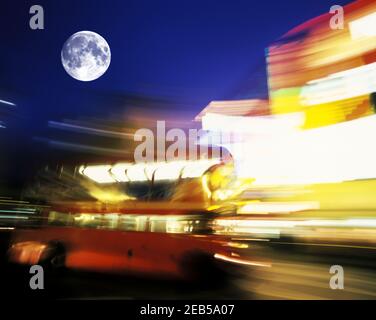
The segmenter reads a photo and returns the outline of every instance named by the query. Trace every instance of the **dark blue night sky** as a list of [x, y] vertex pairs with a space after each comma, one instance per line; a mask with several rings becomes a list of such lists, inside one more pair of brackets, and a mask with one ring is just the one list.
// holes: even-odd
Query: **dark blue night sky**
[[[245, 0], [119, 0], [79, 0], [56, 0], [42, 1], [2, 0], [0, 6], [0, 99], [8, 100], [18, 104], [15, 108], [0, 104], [0, 120], [6, 124], [7, 129], [0, 129], [0, 182], [8, 184], [15, 171], [42, 163], [53, 151], [33, 138], [47, 135], [47, 121], [59, 121], [65, 118], [100, 117], [115, 111], [110, 108], [121, 108], [115, 103], [119, 97], [136, 96], [155, 98], [162, 97], [171, 101], [166, 108], [170, 111], [189, 111], [193, 116], [212, 100], [228, 99], [245, 96], [252, 92], [252, 86], [247, 86], [254, 74], [261, 83], [257, 85], [257, 95], [266, 95], [266, 77], [264, 57], [264, 49], [272, 42], [295, 26], [329, 10], [333, 4], [345, 4], [350, 1], [314, 0], [259, 1]], [[112, 58], [110, 67], [105, 75], [93, 82], [81, 82], [69, 77], [61, 65], [60, 52], [63, 44], [70, 35], [83, 29], [96, 32], [103, 36], [111, 46]], [[35, 4], [43, 5], [45, 12], [45, 30], [32, 31], [29, 27], [29, 7]]]

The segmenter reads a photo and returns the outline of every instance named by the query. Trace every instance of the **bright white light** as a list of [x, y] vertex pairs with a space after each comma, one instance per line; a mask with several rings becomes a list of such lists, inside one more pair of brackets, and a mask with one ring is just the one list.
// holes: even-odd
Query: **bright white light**
[[221, 260], [238, 264], [253, 266], [266, 267], [271, 267], [271, 264], [269, 263], [260, 262], [242, 259], [230, 257], [220, 254], [216, 253], [214, 256], [214, 258]]
[[120, 163], [113, 166], [109, 165], [84, 166], [80, 167], [79, 172], [91, 179], [99, 183], [125, 182], [146, 181], [150, 181], [154, 178], [155, 181], [162, 180], [177, 180], [180, 176], [183, 178], [196, 178], [200, 177], [211, 167], [221, 162], [220, 159], [203, 159], [205, 160], [191, 161], [156, 162], [154, 163], [138, 163], [134, 164], [126, 163]]
[[357, 39], [361, 38], [374, 37], [376, 36], [376, 12], [373, 13], [358, 19], [351, 22], [349, 22], [349, 26], [352, 39]]
[[155, 173], [154, 179], [157, 180], [175, 180], [179, 178], [182, 170], [186, 162], [182, 161], [177, 161], [173, 162], [169, 162], [161, 164], [156, 168]]
[[371, 137], [376, 136], [376, 115], [358, 119], [329, 126], [308, 130], [297, 131], [293, 133], [284, 135], [274, 135], [259, 137], [243, 143], [242, 148], [235, 148], [231, 145], [227, 146], [234, 158], [237, 171], [239, 177], [255, 179], [254, 185], [297, 184], [326, 183], [376, 178], [376, 150], [373, 146]]
[[376, 219], [347, 219], [329, 220], [323, 219], [301, 220], [277, 220], [271, 219], [267, 220], [253, 219], [216, 219], [216, 225], [229, 228], [229, 226], [233, 230], [241, 231], [243, 233], [258, 233], [254, 231], [256, 230], [260, 233], [271, 228], [276, 228], [280, 231], [287, 228], [288, 229], [300, 227], [324, 227], [331, 228], [336, 227], [341, 228], [345, 227], [350, 228], [376, 228]]
[[115, 180], [110, 173], [111, 166], [109, 165], [95, 165], [97, 166], [80, 167], [80, 172], [92, 180], [93, 180], [98, 183], [111, 183], [115, 182]]
[[297, 223], [296, 221], [284, 220], [274, 220], [270, 219], [270, 220], [248, 219], [241, 219], [237, 220], [233, 219], [217, 219], [216, 221], [217, 225], [224, 226], [248, 227], [257, 228], [290, 228], [294, 227]]
[[0, 98], [0, 103], [9, 105], [14, 106], [15, 106], [17, 105], [13, 103], [5, 100], [1, 100]]
[[202, 118], [202, 126], [203, 130], [207, 130], [215, 132], [232, 132], [257, 134], [264, 133], [270, 134], [271, 130], [275, 133], [284, 133], [289, 130], [295, 130], [304, 123], [304, 114], [300, 113], [294, 113], [279, 115], [251, 117], [235, 116], [230, 116], [208, 113]]
[[307, 83], [302, 89], [300, 97], [301, 103], [308, 106], [313, 105], [327, 103], [351, 98], [369, 94], [376, 91], [376, 63], [372, 63], [366, 65], [340, 72], [332, 74], [324, 78], [314, 80]]
[[331, 227], [341, 227], [362, 228], [375, 228], [376, 226], [376, 219], [349, 219], [345, 220], [313, 220], [303, 221], [299, 223], [298, 224], [298, 225], [303, 226], [310, 226]]
[[242, 214], [252, 214], [273, 213], [285, 213], [296, 212], [306, 210], [310, 210], [319, 209], [319, 203], [315, 202], [256, 202], [250, 203], [245, 205], [238, 209], [237, 213]]
[[133, 164], [128, 163], [120, 164], [122, 163], [118, 164], [117, 164], [112, 167], [111, 168], [111, 172], [115, 179], [119, 182], [128, 182], [129, 180], [128, 176], [126, 174], [126, 170]]
[[127, 171], [127, 176], [129, 177], [130, 181], [146, 181], [148, 180], [148, 176], [146, 174], [146, 165], [142, 163], [138, 163], [129, 167]]
[[220, 163], [220, 159], [207, 159], [209, 160], [190, 161], [186, 162], [186, 164], [183, 170], [182, 177], [183, 178], [193, 178], [202, 176], [209, 168]]

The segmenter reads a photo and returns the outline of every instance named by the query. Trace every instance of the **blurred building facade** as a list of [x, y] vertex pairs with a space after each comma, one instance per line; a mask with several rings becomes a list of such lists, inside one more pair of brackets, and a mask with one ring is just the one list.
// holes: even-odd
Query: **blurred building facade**
[[376, 60], [376, 1], [360, 0], [343, 7], [343, 28], [333, 28], [332, 20], [342, 17], [336, 13], [326, 13], [292, 29], [266, 49], [268, 92], [268, 99], [257, 98], [230, 101], [212, 102], [196, 117], [210, 136], [220, 135], [224, 132], [231, 133], [232, 140], [222, 141], [221, 145], [228, 149], [234, 158], [239, 176], [256, 179], [254, 184], [264, 185], [275, 184], [296, 184], [329, 183], [362, 179], [375, 179], [376, 175], [373, 164], [376, 158], [376, 154], [365, 141], [375, 134]]
[[355, 119], [372, 114], [375, 102], [376, 82], [376, 2], [371, 0], [360, 0], [343, 7], [344, 11], [343, 29], [332, 29], [330, 21], [336, 18], [334, 13], [327, 13], [313, 19], [291, 30], [270, 46], [267, 50], [268, 81], [271, 113], [276, 114], [281, 114], [293, 112], [303, 112], [305, 116], [305, 122], [303, 128], [313, 128]]
[[376, 2], [372, 0], [360, 0], [343, 7], [344, 11], [343, 28], [332, 29], [330, 20], [335, 18], [333, 13], [329, 12], [312, 19], [290, 30], [266, 49], [269, 101], [262, 97], [242, 100], [210, 102], [195, 119], [201, 121], [203, 116], [210, 113], [232, 116], [255, 116], [287, 114], [297, 112], [303, 113], [305, 118], [302, 128], [306, 129], [319, 127], [355, 119], [373, 114], [376, 100]]

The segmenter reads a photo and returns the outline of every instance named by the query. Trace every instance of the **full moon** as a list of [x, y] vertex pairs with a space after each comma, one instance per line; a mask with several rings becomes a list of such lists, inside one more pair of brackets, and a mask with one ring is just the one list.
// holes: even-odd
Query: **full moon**
[[109, 67], [111, 60], [111, 54], [109, 45], [103, 37], [96, 33], [89, 31], [81, 31], [70, 36], [63, 46], [61, 53], [61, 58], [63, 66], [67, 73], [74, 78], [81, 81], [91, 81], [97, 79], [103, 75]]

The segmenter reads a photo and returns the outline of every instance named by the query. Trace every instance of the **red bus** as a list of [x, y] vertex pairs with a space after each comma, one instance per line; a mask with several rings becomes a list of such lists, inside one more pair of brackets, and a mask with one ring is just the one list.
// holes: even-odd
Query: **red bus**
[[[200, 163], [200, 168], [195, 171], [190, 169], [188, 176], [181, 167], [178, 179], [164, 179], [162, 173], [153, 172], [151, 179], [145, 179], [133, 173], [134, 179], [120, 182], [118, 178], [110, 172], [113, 167], [118, 169], [119, 165], [109, 167], [90, 166], [80, 170], [81, 174], [98, 186], [108, 190], [112, 184], [125, 184], [122, 188], [129, 199], [124, 201], [106, 202], [102, 201], [70, 202], [56, 202], [47, 210], [39, 227], [35, 228], [20, 228], [15, 230], [8, 253], [9, 262], [29, 265], [38, 264], [55, 269], [64, 268], [100, 272], [145, 274], [169, 277], [192, 278], [204, 278], [211, 274], [211, 270], [217, 270], [229, 263], [242, 264], [247, 262], [242, 259], [239, 251], [242, 246], [230, 241], [227, 236], [214, 234], [213, 225], [218, 214], [213, 209], [210, 192], [214, 189], [210, 183], [204, 185], [222, 164], [208, 162], [206, 166]], [[103, 168], [117, 181], [114, 181], [95, 171]], [[164, 165], [163, 172], [173, 175]], [[140, 170], [147, 175], [147, 170]]]

